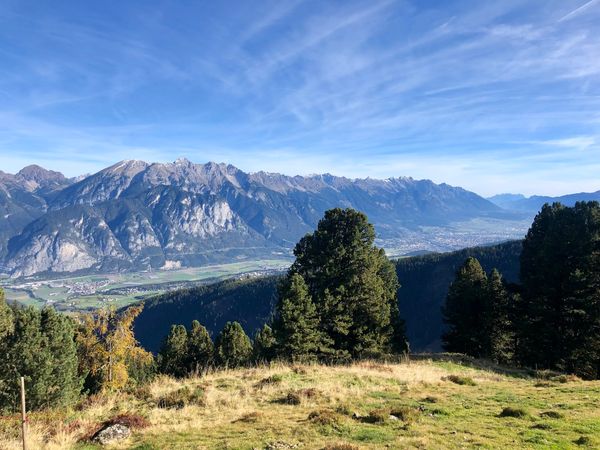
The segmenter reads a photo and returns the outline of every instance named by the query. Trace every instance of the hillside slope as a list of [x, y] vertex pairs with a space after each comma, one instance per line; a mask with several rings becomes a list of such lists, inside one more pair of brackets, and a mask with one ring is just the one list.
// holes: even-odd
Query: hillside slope
[[[208, 449], [267, 450], [300, 448], [304, 449], [359, 450], [392, 448], [441, 449], [483, 448], [498, 449], [598, 448], [600, 444], [600, 381], [586, 382], [564, 376], [548, 379], [530, 377], [523, 372], [482, 369], [479, 361], [462, 363], [443, 360], [436, 362], [425, 360], [399, 364], [361, 362], [348, 366], [286, 365], [218, 371], [199, 378], [179, 380], [161, 377], [149, 386], [127, 393], [94, 396], [73, 411], [45, 411], [30, 416], [30, 447], [38, 449], [101, 449], [87, 440], [102, 423], [121, 415], [121, 420], [148, 426], [134, 429], [132, 436], [116, 447], [148, 450], [189, 449]], [[19, 417], [13, 416], [0, 420], [0, 449], [19, 450]]]
[[[154, 352], [158, 351], [161, 342], [168, 332], [171, 324], [180, 323], [189, 326], [192, 320], [200, 320], [215, 337], [227, 321], [238, 320], [250, 335], [259, 327], [268, 320], [275, 304], [277, 277], [265, 277], [237, 280], [230, 280], [186, 290], [167, 293], [146, 301], [144, 310], [136, 320], [136, 335], [144, 347]], [[508, 281], [515, 282], [518, 278], [521, 241], [513, 241], [494, 246], [470, 248], [454, 252], [413, 257], [401, 259], [396, 262], [396, 270], [402, 287], [399, 291], [399, 304], [402, 316], [406, 321], [408, 337], [413, 351], [439, 350], [442, 325], [441, 307], [457, 268], [470, 256], [478, 258], [487, 272], [496, 267], [503, 273]]]

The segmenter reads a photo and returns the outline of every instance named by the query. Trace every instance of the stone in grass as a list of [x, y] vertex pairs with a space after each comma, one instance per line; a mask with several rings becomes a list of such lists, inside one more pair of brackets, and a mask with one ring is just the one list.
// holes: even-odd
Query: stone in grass
[[102, 445], [107, 445], [117, 441], [123, 440], [128, 438], [132, 434], [129, 428], [121, 424], [115, 424], [106, 427], [101, 430], [94, 436], [93, 441], [98, 443]]

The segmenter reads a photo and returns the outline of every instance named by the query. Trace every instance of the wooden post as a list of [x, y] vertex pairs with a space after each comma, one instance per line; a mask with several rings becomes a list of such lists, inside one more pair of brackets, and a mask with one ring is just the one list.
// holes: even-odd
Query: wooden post
[[25, 390], [25, 386], [24, 377], [20, 377], [21, 391], [21, 401], [22, 423], [22, 442], [23, 450], [27, 450], [27, 443], [26, 439], [27, 425], [26, 409]]

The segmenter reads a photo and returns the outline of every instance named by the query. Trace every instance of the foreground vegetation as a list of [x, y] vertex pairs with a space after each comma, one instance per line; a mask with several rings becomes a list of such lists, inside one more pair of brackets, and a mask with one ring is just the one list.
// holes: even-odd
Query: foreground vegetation
[[[598, 448], [600, 444], [600, 381], [582, 381], [574, 377], [542, 373], [534, 374], [477, 368], [480, 363], [475, 360], [460, 363], [460, 359], [447, 356], [434, 361], [428, 360], [392, 364], [364, 361], [345, 366], [291, 365], [276, 363], [269, 366], [215, 371], [198, 378], [174, 379], [162, 376], [148, 385], [125, 393], [96, 395], [68, 410], [48, 410], [33, 414], [30, 421], [31, 447], [38, 449], [99, 449], [89, 439], [102, 424], [111, 420], [132, 425], [133, 436], [113, 448], [156, 449], [270, 449], [301, 448], [305, 449], [458, 448]], [[0, 449], [19, 449], [19, 420], [16, 415], [0, 419]]]

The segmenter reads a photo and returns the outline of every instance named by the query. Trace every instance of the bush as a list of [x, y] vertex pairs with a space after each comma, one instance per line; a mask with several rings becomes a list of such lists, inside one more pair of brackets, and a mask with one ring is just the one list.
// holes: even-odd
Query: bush
[[351, 444], [344, 443], [338, 444], [340, 443], [336, 444], [330, 444], [323, 448], [322, 450], [359, 450], [359, 447]]
[[247, 413], [241, 416], [239, 419], [235, 420], [235, 422], [254, 423], [255, 423], [263, 416], [262, 412], [255, 411], [253, 412]]
[[389, 415], [396, 417], [407, 424], [412, 423], [418, 419], [420, 412], [418, 409], [406, 406], [399, 406], [401, 407], [394, 408], [390, 411]]
[[295, 392], [289, 392], [284, 398], [282, 402], [283, 403], [291, 405], [300, 405], [302, 401], [302, 399], [299, 393]]
[[586, 446], [591, 444], [592, 443], [590, 438], [586, 436], [581, 436], [573, 442], [577, 445], [582, 445], [580, 446], [586, 445]]
[[501, 412], [499, 416], [502, 417], [506, 417], [523, 418], [528, 416], [529, 414], [525, 409], [516, 407], [505, 407]]
[[556, 419], [560, 419], [564, 417], [565, 416], [561, 413], [556, 411], [547, 411], [540, 413], [540, 416], [546, 418]]
[[466, 376], [453, 375], [449, 375], [449, 376], [443, 378], [443, 380], [446, 380], [454, 383], [460, 385], [476, 386], [476, 382], [471, 378]]
[[557, 376], [551, 378], [551, 381], [562, 383], [574, 382], [581, 381], [581, 379], [575, 375], [563, 375], [565, 374]]
[[363, 419], [365, 422], [372, 423], [383, 423], [388, 420], [390, 415], [390, 411], [387, 409], [380, 408], [382, 409], [379, 409], [373, 410], [369, 412], [368, 416]]
[[308, 419], [312, 423], [325, 426], [330, 426], [334, 427], [339, 425], [339, 417], [334, 411], [328, 410], [317, 410], [319, 411], [314, 411], [309, 414]]
[[157, 405], [159, 408], [172, 409], [180, 409], [188, 405], [205, 406], [205, 393], [203, 389], [199, 387], [192, 390], [188, 387], [184, 387], [182, 388], [168, 393], [157, 400]]
[[278, 384], [282, 382], [283, 378], [283, 376], [279, 374], [275, 374], [268, 377], [262, 379], [254, 385], [254, 387], [260, 389], [266, 386]]
[[121, 413], [103, 423], [104, 427], [119, 424], [127, 427], [131, 429], [141, 429], [146, 428], [150, 426], [150, 422], [144, 417], [138, 414], [132, 413], [126, 412], [128, 413]]

